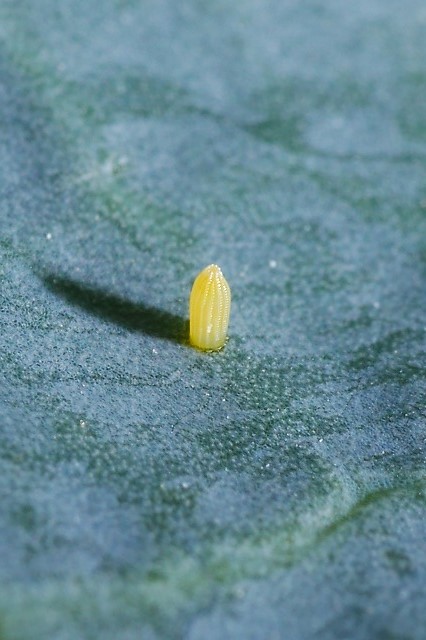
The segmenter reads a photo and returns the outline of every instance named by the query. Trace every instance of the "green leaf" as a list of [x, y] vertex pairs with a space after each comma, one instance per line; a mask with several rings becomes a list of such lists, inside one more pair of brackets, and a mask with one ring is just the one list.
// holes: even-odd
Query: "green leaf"
[[[159, 639], [423, 640], [426, 624], [425, 538], [426, 136], [425, 12], [423, 1], [297, 2], [275, 0], [142, 2], [132, 0], [4, 2], [0, 6], [0, 294], [1, 298], [0, 369], [0, 640]], [[210, 262], [218, 262], [231, 286], [233, 299], [228, 345], [219, 353], [201, 353], [188, 346], [188, 297], [194, 277]]]

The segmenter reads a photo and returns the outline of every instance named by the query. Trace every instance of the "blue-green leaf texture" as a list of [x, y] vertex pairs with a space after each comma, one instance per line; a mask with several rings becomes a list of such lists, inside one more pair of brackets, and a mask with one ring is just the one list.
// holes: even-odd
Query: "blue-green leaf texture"
[[[138, 0], [1, 1], [0, 11], [0, 640], [423, 640], [426, 636], [426, 375], [426, 11], [424, 0], [360, 0], [354, 4], [333, 0]], [[200, 353], [187, 345], [188, 296], [194, 276], [211, 261], [220, 264], [232, 288], [233, 302], [228, 345], [216, 354]]]

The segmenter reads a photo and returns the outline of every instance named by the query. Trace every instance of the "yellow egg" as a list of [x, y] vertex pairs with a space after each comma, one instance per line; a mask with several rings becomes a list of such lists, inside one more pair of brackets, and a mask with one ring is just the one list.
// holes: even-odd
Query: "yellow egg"
[[199, 273], [194, 282], [190, 297], [190, 344], [202, 350], [217, 350], [223, 347], [226, 341], [229, 320], [231, 300], [230, 288], [219, 266], [211, 264]]

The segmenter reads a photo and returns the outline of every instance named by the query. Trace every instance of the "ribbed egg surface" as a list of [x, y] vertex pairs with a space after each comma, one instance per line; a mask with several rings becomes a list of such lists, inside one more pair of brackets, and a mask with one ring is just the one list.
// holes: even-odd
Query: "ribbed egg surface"
[[219, 266], [211, 264], [199, 273], [194, 282], [190, 297], [190, 344], [202, 350], [217, 350], [223, 347], [226, 341], [230, 314], [231, 298], [230, 288]]

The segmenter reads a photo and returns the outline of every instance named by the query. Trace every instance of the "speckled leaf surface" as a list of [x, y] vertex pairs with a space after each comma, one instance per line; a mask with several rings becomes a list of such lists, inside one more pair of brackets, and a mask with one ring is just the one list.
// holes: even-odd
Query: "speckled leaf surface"
[[[426, 320], [426, 12], [424, 0], [297, 1], [289, 0], [189, 0], [21, 1], [0, 2], [0, 640], [152, 639], [223, 640], [423, 640], [426, 626], [425, 338]], [[232, 287], [233, 301], [229, 344], [218, 354], [202, 354], [186, 345], [188, 296], [193, 278], [209, 262], [219, 263]]]

